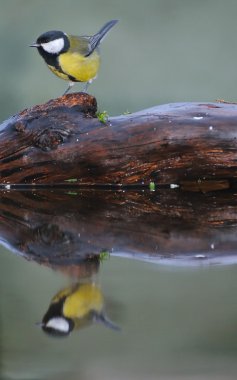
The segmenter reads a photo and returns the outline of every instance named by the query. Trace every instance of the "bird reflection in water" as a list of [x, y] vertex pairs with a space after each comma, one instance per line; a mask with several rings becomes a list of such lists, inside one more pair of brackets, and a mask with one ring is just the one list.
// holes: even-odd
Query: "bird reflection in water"
[[90, 325], [96, 322], [114, 330], [120, 330], [120, 328], [107, 317], [105, 310], [105, 304], [103, 295], [99, 286], [92, 282], [89, 281], [85, 282], [79, 282], [63, 289], [54, 296], [51, 301], [49, 307], [42, 320], [39, 324], [44, 332], [52, 336], [57, 336], [61, 337], [68, 336], [72, 331], [77, 330]]

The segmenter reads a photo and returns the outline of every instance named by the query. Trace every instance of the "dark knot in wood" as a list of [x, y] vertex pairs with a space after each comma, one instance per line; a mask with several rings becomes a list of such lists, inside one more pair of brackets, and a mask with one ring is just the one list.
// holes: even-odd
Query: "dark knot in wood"
[[28, 110], [25, 110], [19, 114], [19, 118], [14, 125], [16, 131], [26, 137], [31, 145], [46, 151], [54, 150], [61, 144], [65, 142], [70, 135], [71, 135], [75, 125], [75, 120], [78, 122], [80, 118], [91, 118], [95, 117], [97, 109], [97, 103], [95, 98], [85, 93], [73, 93], [61, 97], [57, 99], [51, 100], [45, 104], [36, 106]]
[[55, 129], [51, 130], [49, 129], [45, 129], [40, 135], [35, 137], [34, 141], [34, 145], [39, 148], [45, 151], [48, 151], [56, 149], [59, 145], [66, 141], [67, 137], [70, 135], [70, 131], [62, 128], [61, 130], [59, 129]]
[[26, 124], [22, 121], [18, 121], [15, 123], [15, 127], [16, 131], [21, 133], [25, 131], [26, 128]]

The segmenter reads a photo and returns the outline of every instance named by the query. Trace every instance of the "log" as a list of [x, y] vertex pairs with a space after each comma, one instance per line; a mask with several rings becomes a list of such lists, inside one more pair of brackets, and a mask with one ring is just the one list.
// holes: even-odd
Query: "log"
[[177, 190], [163, 190], [155, 192], [87, 190], [71, 190], [65, 191], [46, 190], [22, 191], [1, 191], [0, 214], [0, 240], [8, 249], [25, 258], [67, 272], [76, 273], [79, 265], [80, 274], [88, 271], [94, 271], [98, 269], [101, 254], [108, 253], [109, 255], [149, 261], [155, 263], [190, 265], [228, 264], [237, 262], [236, 246], [237, 242], [237, 198], [229, 191], [225, 192], [202, 194], [181, 192]]
[[0, 127], [0, 185], [5, 186], [50, 186], [66, 186], [72, 183], [76, 186], [147, 186], [151, 181], [158, 185], [177, 184], [195, 190], [207, 182], [207, 188], [229, 188], [236, 182], [237, 174], [237, 105], [218, 102], [214, 103], [178, 103], [158, 106], [132, 114], [109, 118], [104, 124], [96, 116], [97, 108], [96, 99], [88, 94], [80, 93], [73, 93], [23, 111], [3, 123]]

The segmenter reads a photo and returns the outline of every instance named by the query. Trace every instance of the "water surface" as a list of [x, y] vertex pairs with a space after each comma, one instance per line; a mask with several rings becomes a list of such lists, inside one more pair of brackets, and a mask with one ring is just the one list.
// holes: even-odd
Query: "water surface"
[[[212, 225], [202, 230], [203, 242], [202, 253], [209, 257], [209, 261], [197, 256], [195, 245], [189, 255], [175, 254], [172, 245], [164, 245], [175, 237], [177, 248], [181, 246], [182, 240], [190, 234], [193, 244], [194, 230], [188, 230], [184, 224], [177, 229], [177, 215], [169, 220], [170, 230], [165, 240], [157, 225], [157, 234], [160, 244], [159, 248], [147, 254], [146, 258], [152, 257], [152, 263], [143, 262], [140, 248], [145, 246], [144, 238], [135, 242], [128, 219], [129, 238], [119, 246], [118, 241], [124, 234], [121, 216], [114, 205], [107, 214], [108, 221], [94, 218], [99, 207], [90, 209], [84, 221], [84, 209], [78, 209], [82, 195], [60, 195], [61, 202], [52, 214], [44, 207], [47, 197], [43, 199], [42, 194], [16, 194], [15, 203], [9, 194], [2, 195], [1, 218], [1, 233], [4, 240], [0, 257], [1, 307], [0, 332], [1, 336], [1, 379], [158, 379], [209, 379], [236, 378], [237, 368], [236, 362], [237, 342], [236, 324], [237, 308], [236, 298], [237, 284], [237, 265], [226, 265], [224, 247], [215, 240], [218, 254], [213, 253], [213, 240], [216, 236]], [[106, 314], [121, 329], [116, 331], [99, 322], [89, 323], [87, 327], [75, 330], [65, 338], [54, 338], [46, 335], [36, 323], [41, 321], [49, 306], [51, 299], [57, 292], [74, 283], [87, 282], [96, 284], [103, 294]], [[89, 253], [99, 253], [100, 260], [92, 265], [89, 258], [89, 269], [82, 259]], [[146, 232], [149, 219], [133, 229], [142, 235]], [[228, 256], [234, 258], [234, 242], [226, 244]], [[70, 212], [70, 200], [74, 196], [74, 213]], [[68, 256], [60, 254], [60, 243], [63, 251], [67, 245]], [[200, 228], [195, 238], [200, 250]], [[70, 259], [73, 244], [76, 250], [74, 260]], [[155, 239], [154, 229], [146, 240]], [[225, 232], [234, 234], [233, 224]], [[150, 197], [142, 199], [147, 208]], [[93, 231], [99, 246], [92, 240]], [[111, 249], [112, 245], [120, 248], [115, 252]], [[38, 210], [34, 207], [34, 202], [39, 202]], [[80, 243], [74, 239], [80, 233]], [[67, 211], [64, 210], [64, 200], [68, 205]], [[50, 249], [53, 254], [52, 263], [50, 259]], [[155, 203], [163, 197], [160, 193]], [[223, 241], [222, 229], [218, 229]], [[29, 198], [33, 203], [29, 209]], [[100, 214], [103, 208], [100, 200]], [[100, 241], [97, 226], [101, 232]], [[151, 250], [152, 245], [145, 245]], [[120, 220], [120, 236], [118, 231]], [[165, 266], [162, 260], [165, 256]]]

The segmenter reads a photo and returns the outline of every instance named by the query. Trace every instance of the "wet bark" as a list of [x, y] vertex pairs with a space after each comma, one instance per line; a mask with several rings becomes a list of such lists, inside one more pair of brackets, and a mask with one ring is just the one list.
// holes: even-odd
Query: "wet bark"
[[1, 191], [0, 214], [0, 240], [12, 251], [38, 263], [61, 268], [65, 271], [75, 271], [76, 266], [91, 262], [90, 269], [96, 269], [101, 255], [121, 256], [158, 263], [175, 264], [179, 263], [195, 265], [237, 263], [236, 249], [237, 239], [237, 199], [234, 193], [224, 192], [203, 194], [189, 193], [174, 190], [154, 192], [115, 191], [73, 191], [51, 192], [47, 190], [35, 191]]
[[89, 186], [109, 185], [116, 186], [147, 185], [152, 181], [158, 185], [177, 184], [195, 191], [202, 188], [223, 189], [229, 188], [237, 180], [237, 105], [222, 103], [181, 103], [158, 106], [137, 113], [109, 118], [104, 124], [96, 117], [97, 107], [95, 98], [85, 93], [69, 94], [40, 106], [28, 109], [9, 119], [0, 126], [0, 184], [5, 185], [66, 185], [71, 184]]

